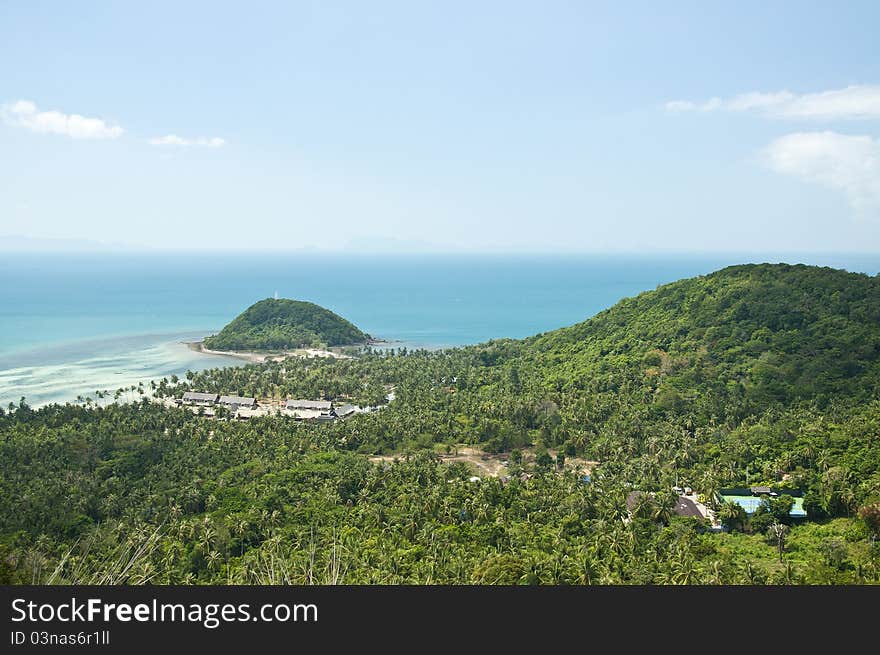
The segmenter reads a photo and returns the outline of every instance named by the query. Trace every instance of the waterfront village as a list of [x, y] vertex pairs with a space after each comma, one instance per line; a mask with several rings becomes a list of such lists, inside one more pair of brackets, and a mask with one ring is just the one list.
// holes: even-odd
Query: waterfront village
[[[167, 406], [188, 407], [195, 413], [210, 418], [231, 418], [241, 420], [270, 415], [285, 416], [297, 420], [305, 420], [321, 422], [345, 419], [355, 414], [376, 411], [382, 407], [362, 407], [347, 403], [337, 404], [332, 401], [295, 399], [280, 400], [274, 399], [262, 399], [258, 402], [256, 398], [203, 392], [187, 391], [179, 398], [168, 398], [164, 402]], [[388, 396], [389, 401], [393, 400], [393, 391]]]

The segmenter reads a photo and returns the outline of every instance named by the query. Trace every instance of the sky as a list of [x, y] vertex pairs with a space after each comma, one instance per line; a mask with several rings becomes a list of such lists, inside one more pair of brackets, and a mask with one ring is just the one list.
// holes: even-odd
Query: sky
[[877, 252], [880, 247], [880, 4], [873, 2], [455, 2], [99, 2], [76, 3], [0, 0], [0, 250], [118, 248], [375, 252]]

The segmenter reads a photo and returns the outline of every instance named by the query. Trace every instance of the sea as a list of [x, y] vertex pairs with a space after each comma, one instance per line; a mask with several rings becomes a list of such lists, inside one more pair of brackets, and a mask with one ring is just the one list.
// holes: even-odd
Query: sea
[[349, 255], [306, 253], [175, 253], [0, 253], [0, 406], [25, 400], [32, 407], [96, 397], [96, 391], [127, 389], [121, 399], [137, 398], [129, 387], [192, 370], [246, 364], [243, 360], [195, 352], [185, 344], [215, 333], [251, 303], [274, 296], [312, 301], [333, 310], [390, 347], [437, 349], [479, 343], [495, 338], [520, 338], [577, 323], [625, 298], [678, 279], [705, 274], [732, 264], [763, 261], [814, 264], [876, 275], [880, 272], [880, 255], [825, 254], [769, 255], [718, 254], [584, 255]]

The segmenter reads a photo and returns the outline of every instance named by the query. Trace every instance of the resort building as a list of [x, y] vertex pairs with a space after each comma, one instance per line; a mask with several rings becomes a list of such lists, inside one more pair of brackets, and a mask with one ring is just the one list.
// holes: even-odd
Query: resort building
[[181, 402], [185, 404], [194, 405], [200, 405], [207, 406], [212, 405], [218, 401], [218, 394], [195, 392], [188, 391], [184, 393]]
[[329, 413], [332, 408], [332, 401], [307, 400], [289, 399], [286, 403], [285, 408], [289, 410], [309, 410]]
[[285, 403], [285, 412], [297, 419], [302, 420], [330, 421], [336, 419], [337, 415], [333, 408], [333, 403], [329, 401], [290, 399]]
[[677, 516], [686, 517], [707, 518], [706, 507], [701, 508], [693, 499], [686, 496], [679, 496], [673, 507], [673, 511]]
[[[681, 517], [688, 518], [707, 519], [714, 524], [713, 516], [705, 505], [697, 501], [696, 497], [692, 495], [682, 495], [680, 493], [669, 508], [674, 515]], [[630, 519], [642, 503], [656, 500], [657, 495], [652, 492], [630, 491], [626, 497], [626, 505]]]
[[254, 408], [256, 405], [256, 399], [253, 397], [245, 397], [224, 395], [219, 397], [218, 404], [226, 406], [234, 410], [241, 408]]
[[344, 418], [353, 414], [358, 411], [358, 407], [351, 404], [345, 404], [341, 406], [334, 408], [334, 412], [337, 418]]
[[272, 415], [286, 416], [299, 420], [310, 420], [320, 422], [331, 421], [378, 408], [363, 408], [347, 403], [336, 408], [332, 401], [318, 400], [288, 399], [281, 408], [280, 403], [269, 400], [264, 406], [259, 406], [255, 397], [247, 397], [187, 391], [182, 398], [172, 401], [178, 405], [185, 404], [202, 415], [213, 417], [215, 413], [213, 408], [220, 406], [230, 410], [234, 418], [245, 420], [256, 417]]

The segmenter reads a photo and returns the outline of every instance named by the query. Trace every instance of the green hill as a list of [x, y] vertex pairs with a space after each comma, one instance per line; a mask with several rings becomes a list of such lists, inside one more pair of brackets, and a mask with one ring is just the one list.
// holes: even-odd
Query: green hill
[[206, 347], [219, 350], [281, 350], [290, 348], [351, 345], [366, 342], [370, 337], [348, 321], [329, 310], [309, 302], [285, 299], [266, 299], [253, 304], [218, 333], [203, 340]]
[[809, 399], [825, 404], [839, 395], [853, 400], [876, 397], [880, 386], [880, 278], [826, 268], [779, 264], [731, 266], [709, 275], [678, 281], [623, 301], [583, 323], [526, 339], [521, 346], [521, 365], [543, 373], [545, 384], [560, 391], [598, 394], [630, 390], [649, 394], [645, 398], [657, 412], [694, 414], [708, 420], [711, 416], [739, 418], [774, 405]]

